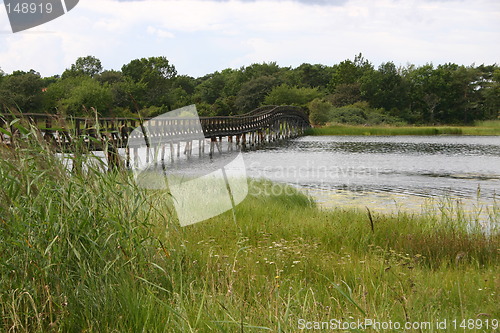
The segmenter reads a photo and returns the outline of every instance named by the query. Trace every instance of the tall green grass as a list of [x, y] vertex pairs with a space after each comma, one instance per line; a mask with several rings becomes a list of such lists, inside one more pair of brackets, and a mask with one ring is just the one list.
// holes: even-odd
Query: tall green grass
[[500, 128], [500, 120], [488, 120], [486, 121], [476, 121], [474, 125], [478, 127], [498, 128]]
[[340, 125], [334, 125], [323, 127], [313, 128], [306, 130], [306, 135], [379, 135], [383, 136], [404, 135], [500, 135], [500, 126], [496, 126], [497, 122], [487, 122], [489, 123], [480, 124], [480, 126], [412, 126], [362, 126]]
[[[39, 141], [32, 132], [17, 140], [15, 147], [2, 147], [0, 151], [0, 237], [1, 241], [0, 280], [0, 311], [2, 315], [0, 331], [43, 332], [51, 330], [68, 331], [113, 328], [117, 319], [114, 315], [121, 312], [123, 316], [144, 310], [134, 304], [125, 302], [129, 298], [150, 298], [147, 290], [133, 290], [137, 284], [137, 278], [146, 272], [159, 245], [158, 240], [152, 233], [151, 221], [158, 223], [167, 219], [166, 212], [155, 211], [147, 194], [136, 187], [126, 174], [105, 173], [100, 161], [82, 156], [76, 158], [85, 160], [85, 171], [69, 173], [62, 161], [49, 152], [50, 148]], [[155, 314], [150, 318], [140, 316], [136, 319], [146, 321], [152, 328], [161, 321]]]
[[14, 147], [0, 149], [0, 331], [27, 332], [294, 332], [299, 330], [299, 320], [315, 321], [373, 319], [380, 321], [426, 321], [500, 317], [500, 232], [485, 234], [478, 229], [470, 230], [466, 220], [452, 218], [448, 215], [413, 216], [402, 213], [392, 216], [369, 214], [365, 211], [321, 211], [305, 196], [290, 188], [262, 181], [250, 183], [250, 196], [236, 208], [236, 224], [231, 212], [185, 228], [179, 228], [167, 191], [146, 191], [136, 186], [127, 172], [103, 172], [99, 162], [83, 156], [75, 157], [88, 167], [72, 172], [32, 134], [27, 133]]

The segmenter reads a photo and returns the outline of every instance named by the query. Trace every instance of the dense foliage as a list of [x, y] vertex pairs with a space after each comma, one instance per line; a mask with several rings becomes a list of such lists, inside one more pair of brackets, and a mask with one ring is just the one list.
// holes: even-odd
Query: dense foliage
[[275, 62], [252, 65], [238, 69], [227, 69], [197, 78], [178, 74], [174, 66], [164, 57], [155, 57], [136, 59], [123, 66], [120, 71], [104, 70], [99, 59], [92, 56], [78, 58], [75, 63], [60, 76], [44, 77], [34, 70], [28, 72], [16, 71], [8, 75], [0, 70], [0, 111], [45, 112], [72, 115], [85, 115], [92, 107], [97, 109], [102, 116], [123, 116], [134, 115], [151, 116], [193, 103], [197, 104], [200, 113], [207, 116], [241, 114], [265, 104], [305, 106], [310, 113], [313, 123], [321, 124], [326, 122], [360, 124], [402, 123], [417, 124], [467, 124], [479, 120], [497, 119], [500, 115], [500, 65], [463, 66], [451, 63], [438, 65], [428, 64], [421, 66], [409, 65], [399, 68], [392, 62], [383, 63], [377, 68], [360, 54], [352, 60], [346, 60], [332, 66], [305, 63], [295, 68], [278, 66]]

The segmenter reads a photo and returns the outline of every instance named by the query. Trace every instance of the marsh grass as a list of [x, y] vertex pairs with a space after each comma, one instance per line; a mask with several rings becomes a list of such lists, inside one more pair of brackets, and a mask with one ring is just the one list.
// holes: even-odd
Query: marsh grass
[[500, 135], [500, 127], [497, 122], [491, 121], [489, 122], [480, 123], [476, 126], [362, 126], [340, 125], [332, 125], [324, 127], [313, 128], [306, 130], [306, 135], [379, 135], [383, 136], [404, 135], [488, 135]]
[[496, 128], [500, 128], [500, 119], [498, 120], [493, 120], [481, 121], [477, 121], [475, 122], [475, 126], [481, 127]]
[[428, 321], [500, 316], [500, 234], [468, 230], [463, 221], [450, 218], [450, 214], [418, 216], [401, 213], [391, 216], [372, 214], [373, 230], [366, 211], [340, 210], [322, 211], [308, 198], [291, 188], [262, 181], [250, 181], [250, 196], [236, 208], [236, 224], [231, 212], [185, 228], [179, 228], [166, 190], [147, 191], [137, 187], [127, 172], [103, 172], [97, 161], [86, 155], [73, 156], [89, 167], [71, 171], [32, 133], [27, 131], [15, 147], [0, 149], [0, 331], [29, 332], [298, 332], [298, 320], [325, 321], [336, 319], [347, 321], [368, 318], [384, 321]]

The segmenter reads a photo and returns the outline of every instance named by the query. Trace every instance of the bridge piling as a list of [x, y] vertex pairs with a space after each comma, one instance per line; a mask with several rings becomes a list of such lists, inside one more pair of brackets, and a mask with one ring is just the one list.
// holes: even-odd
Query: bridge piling
[[210, 158], [213, 158], [214, 148], [214, 146], [216, 139], [215, 137], [212, 137], [210, 141], [210, 152], [209, 154]]
[[161, 159], [162, 163], [164, 162], [165, 158], [166, 149], [165, 144], [161, 144]]
[[170, 148], [170, 158], [171, 162], [173, 162], [175, 158], [175, 152], [174, 145], [173, 141], [171, 141], [169, 142]]
[[228, 137], [228, 152], [234, 151], [233, 150], [233, 136], [231, 135], [229, 136]]

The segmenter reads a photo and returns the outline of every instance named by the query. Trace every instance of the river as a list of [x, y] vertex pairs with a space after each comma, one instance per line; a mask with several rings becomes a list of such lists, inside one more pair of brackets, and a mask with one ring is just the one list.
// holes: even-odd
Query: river
[[[305, 136], [257, 149], [243, 152], [244, 168], [248, 177], [265, 179], [291, 185], [310, 195], [324, 209], [343, 208], [369, 208], [371, 212], [388, 213], [406, 212], [415, 213], [444, 212], [460, 207], [467, 215], [468, 220], [500, 222], [500, 136]], [[174, 173], [179, 171], [192, 177], [200, 177], [231, 163], [235, 155], [226, 153], [228, 149], [227, 145], [222, 148], [223, 154], [215, 153], [213, 160], [206, 154], [197, 157], [198, 147], [193, 147], [194, 155], [189, 159], [183, 154], [165, 167]]]
[[393, 212], [400, 210], [418, 212], [431, 202], [460, 202], [469, 212], [480, 210], [483, 218], [500, 198], [500, 137], [486, 136], [306, 136], [289, 141], [283, 145], [270, 146], [260, 150], [244, 152], [244, 157], [248, 175], [257, 178], [264, 178], [293, 185], [307, 192], [323, 207], [369, 207], [372, 211]]

